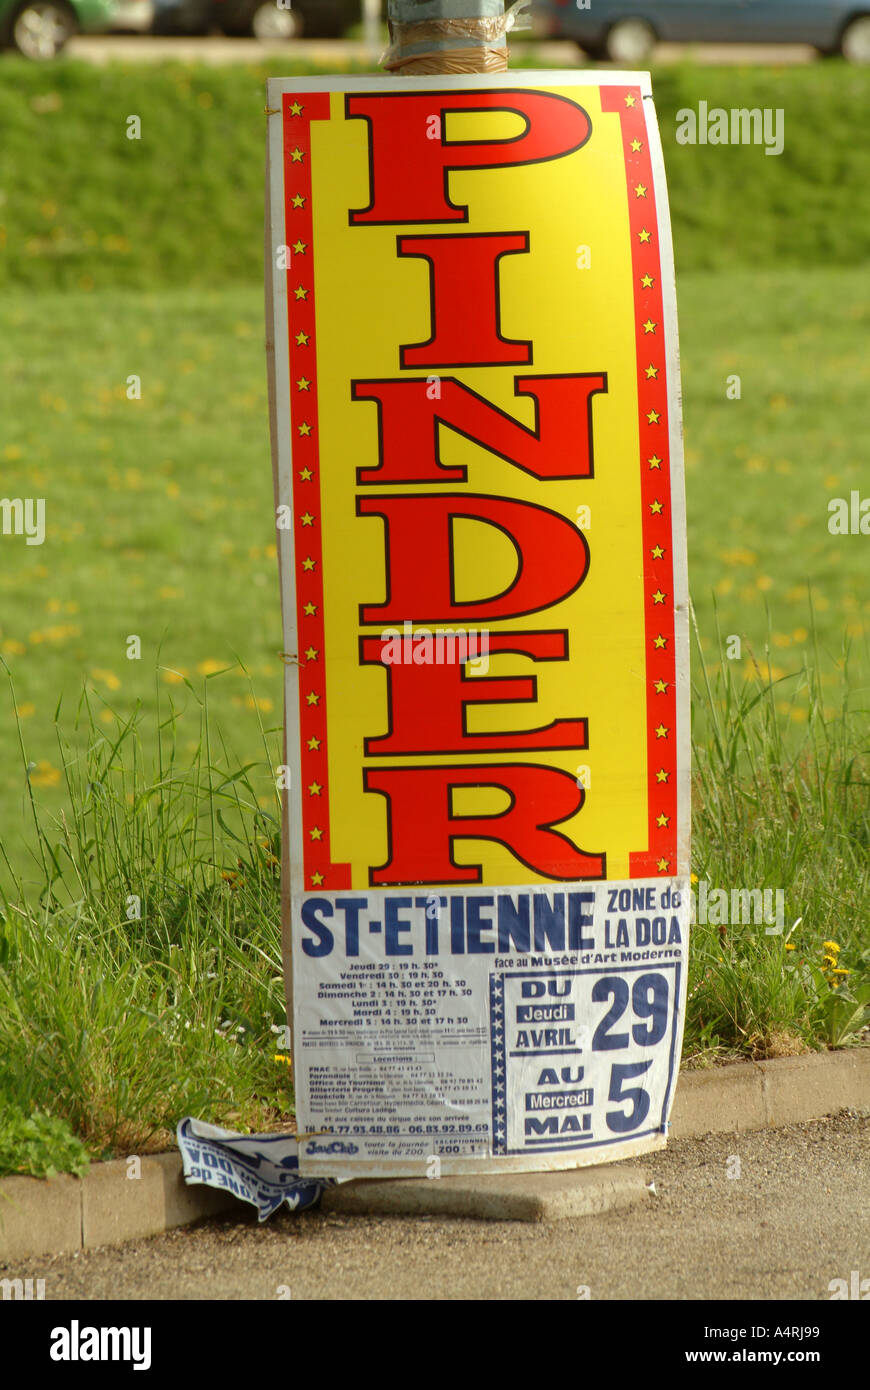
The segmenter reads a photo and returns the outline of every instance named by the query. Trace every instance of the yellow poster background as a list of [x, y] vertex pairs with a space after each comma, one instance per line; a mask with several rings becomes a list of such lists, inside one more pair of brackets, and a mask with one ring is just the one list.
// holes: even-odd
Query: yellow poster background
[[[599, 88], [541, 87], [585, 107], [592, 121], [592, 134], [582, 149], [560, 159], [513, 168], [451, 172], [448, 195], [470, 209], [468, 223], [349, 226], [348, 212], [369, 204], [368, 124], [345, 118], [343, 94], [331, 93], [331, 120], [312, 124], [313, 217], [327, 706], [332, 858], [352, 865], [353, 887], [368, 887], [368, 869], [387, 860], [387, 801], [363, 790], [363, 740], [387, 732], [387, 672], [358, 662], [358, 638], [382, 629], [359, 625], [359, 604], [385, 600], [384, 533], [381, 519], [355, 515], [355, 497], [410, 489], [356, 484], [356, 470], [378, 461], [377, 411], [373, 402], [351, 400], [351, 380], [402, 376], [398, 349], [430, 337], [429, 265], [420, 258], [397, 256], [397, 233], [529, 232], [529, 253], [504, 256], [500, 263], [501, 332], [507, 337], [533, 341], [532, 365], [444, 370], [528, 427], [534, 425], [534, 402], [514, 395], [515, 375], [606, 372], [609, 390], [593, 397], [594, 478], [542, 482], [442, 426], [443, 463], [468, 467], [467, 482], [447, 490], [487, 493], [541, 504], [575, 521], [586, 507], [590, 566], [584, 583], [562, 603], [543, 612], [493, 625], [492, 630], [568, 629], [569, 661], [540, 663], [516, 654], [491, 655], [489, 676], [537, 676], [537, 703], [471, 706], [468, 731], [538, 728], [558, 719], [587, 718], [589, 750], [367, 760], [370, 764], [536, 761], [588, 779], [585, 804], [575, 817], [557, 827], [587, 853], [607, 852], [607, 878], [629, 878], [629, 854], [647, 843], [647, 773], [643, 582], [637, 380], [630, 235], [619, 115], [601, 111]], [[458, 524], [457, 592], [470, 599], [498, 592], [512, 581], [517, 563], [512, 545], [493, 528], [465, 521]], [[468, 839], [455, 843], [456, 862], [483, 865], [483, 884], [545, 883], [498, 843]], [[505, 138], [520, 133], [520, 118], [507, 113], [449, 115], [447, 140]], [[453, 797], [455, 814], [493, 814], [507, 805], [506, 794], [494, 788], [463, 788]]]

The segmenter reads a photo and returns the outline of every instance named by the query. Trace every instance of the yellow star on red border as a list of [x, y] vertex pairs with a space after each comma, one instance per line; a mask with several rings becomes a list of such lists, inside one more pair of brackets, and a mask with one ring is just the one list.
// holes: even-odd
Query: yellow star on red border
[[322, 741], [318, 738], [313, 736], [307, 741], [307, 747], [309, 751], [318, 751]]
[[309, 795], [315, 796], [319, 796], [323, 786], [314, 780], [307, 788]]
[[311, 557], [306, 557], [303, 561], [303, 569], [307, 571], [313, 571], [316, 567], [316, 561]]
[[311, 646], [309, 646], [304, 653], [306, 660], [312, 662], [317, 661], [319, 655], [319, 651]]
[[659, 545], [652, 547], [650, 552], [653, 559], [657, 560], [662, 558], [664, 554], [664, 549]]
[[639, 240], [644, 243], [649, 243], [651, 238], [651, 234], [645, 227], [638, 232]]
[[660, 414], [654, 409], [648, 412], [646, 417], [648, 422], [652, 425], [658, 424], [660, 421]]
[[660, 813], [656, 819], [656, 825], [660, 828], [665, 828], [669, 823], [670, 817], [664, 813]]
[[304, 614], [307, 616], [315, 616], [317, 613], [317, 607], [314, 603], [310, 602], [304, 606]]
[[301, 517], [300, 519], [302, 526], [313, 526], [315, 518], [314, 515], [306, 511]]
[[311, 432], [311, 425], [307, 422], [302, 422], [298, 427], [298, 433], [302, 436], [309, 436]]
[[315, 706], [319, 704], [320, 696], [317, 692], [309, 692], [306, 697], [307, 704], [311, 706]]
[[307, 199], [302, 195], [297, 193], [291, 200], [293, 208], [304, 208]]
[[663, 506], [662, 502], [658, 500], [654, 500], [650, 505], [650, 510], [652, 514], [657, 515], [662, 513]]
[[629, 93], [625, 97], [625, 103], [626, 107], [633, 107], [636, 105], [636, 101], [635, 96]]
[[311, 840], [320, 841], [322, 838], [322, 829], [319, 827], [313, 827], [309, 832]]
[[655, 728], [655, 733], [657, 738], [666, 738], [669, 733], [668, 727], [661, 724]]
[[295, 341], [298, 346], [305, 346], [309, 343], [310, 334], [303, 331], [300, 331], [296, 336]]
[[300, 115], [304, 108], [298, 101], [294, 101], [292, 105], [289, 108], [289, 114], [294, 117]]
[[659, 872], [667, 872], [669, 866], [669, 862], [666, 858], [662, 858], [657, 861], [657, 868]]
[[667, 692], [668, 684], [665, 680], [658, 680], [654, 683], [654, 687], [657, 694], [664, 694]]
[[318, 886], [322, 885], [323, 881], [323, 876], [320, 872], [316, 872], [311, 875], [311, 882], [313, 886]]
[[631, 150], [634, 152], [640, 152], [643, 147], [642, 141], [635, 138], [631, 143]]
[[662, 461], [660, 457], [655, 454], [649, 458], [648, 462], [651, 469], [660, 469]]
[[293, 254], [305, 254], [307, 251], [307, 244], [301, 240], [297, 240], [292, 247]]
[[655, 334], [657, 326], [655, 322], [648, 318], [642, 326], [645, 334]]
[[294, 292], [296, 300], [307, 300], [308, 294], [309, 293], [308, 289], [301, 285], [299, 285]]
[[634, 189], [636, 197], [641, 198], [646, 198], [647, 194], [647, 187], [641, 183], [637, 184]]
[[652, 595], [654, 604], [664, 604], [667, 595], [659, 589]]
[[664, 769], [659, 769], [656, 774], [656, 780], [660, 783], [666, 783], [669, 779], [669, 773]]
[[649, 364], [645, 369], [645, 374], [648, 379], [657, 379], [660, 370], [653, 364]]
[[297, 145], [291, 152], [291, 161], [295, 163], [301, 163], [305, 157], [305, 153]]
[[311, 480], [313, 476], [312, 471], [310, 468], [305, 467], [299, 471], [299, 477], [302, 482], [306, 482]]
[[648, 274], [645, 274], [640, 281], [643, 288], [652, 288], [655, 283], [654, 278]]
[[654, 640], [654, 647], [657, 649], [665, 649], [667, 646], [667, 639], [662, 634], [658, 634]]

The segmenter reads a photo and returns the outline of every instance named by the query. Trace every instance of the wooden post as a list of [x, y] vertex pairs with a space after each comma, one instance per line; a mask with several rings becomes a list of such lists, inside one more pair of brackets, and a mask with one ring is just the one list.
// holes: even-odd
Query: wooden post
[[504, 0], [387, 0], [391, 45], [383, 64], [389, 71], [409, 75], [421, 74], [494, 73], [508, 70]]

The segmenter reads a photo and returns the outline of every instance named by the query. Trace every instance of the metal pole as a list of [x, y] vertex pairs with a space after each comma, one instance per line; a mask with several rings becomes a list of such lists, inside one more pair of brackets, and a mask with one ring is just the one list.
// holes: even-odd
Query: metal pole
[[410, 75], [448, 73], [497, 72], [506, 70], [508, 61], [504, 0], [387, 0], [391, 44], [383, 64], [389, 70]]
[[363, 0], [362, 12], [364, 41], [369, 61], [375, 63], [380, 56], [382, 46], [381, 39], [381, 19], [382, 7], [381, 0]]

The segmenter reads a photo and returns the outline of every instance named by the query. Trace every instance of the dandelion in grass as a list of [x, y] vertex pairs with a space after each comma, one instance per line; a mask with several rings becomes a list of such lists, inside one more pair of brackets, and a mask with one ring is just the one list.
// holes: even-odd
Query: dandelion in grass
[[34, 786], [45, 787], [56, 786], [61, 780], [62, 772], [46, 760], [40, 760], [29, 774], [30, 783]]

